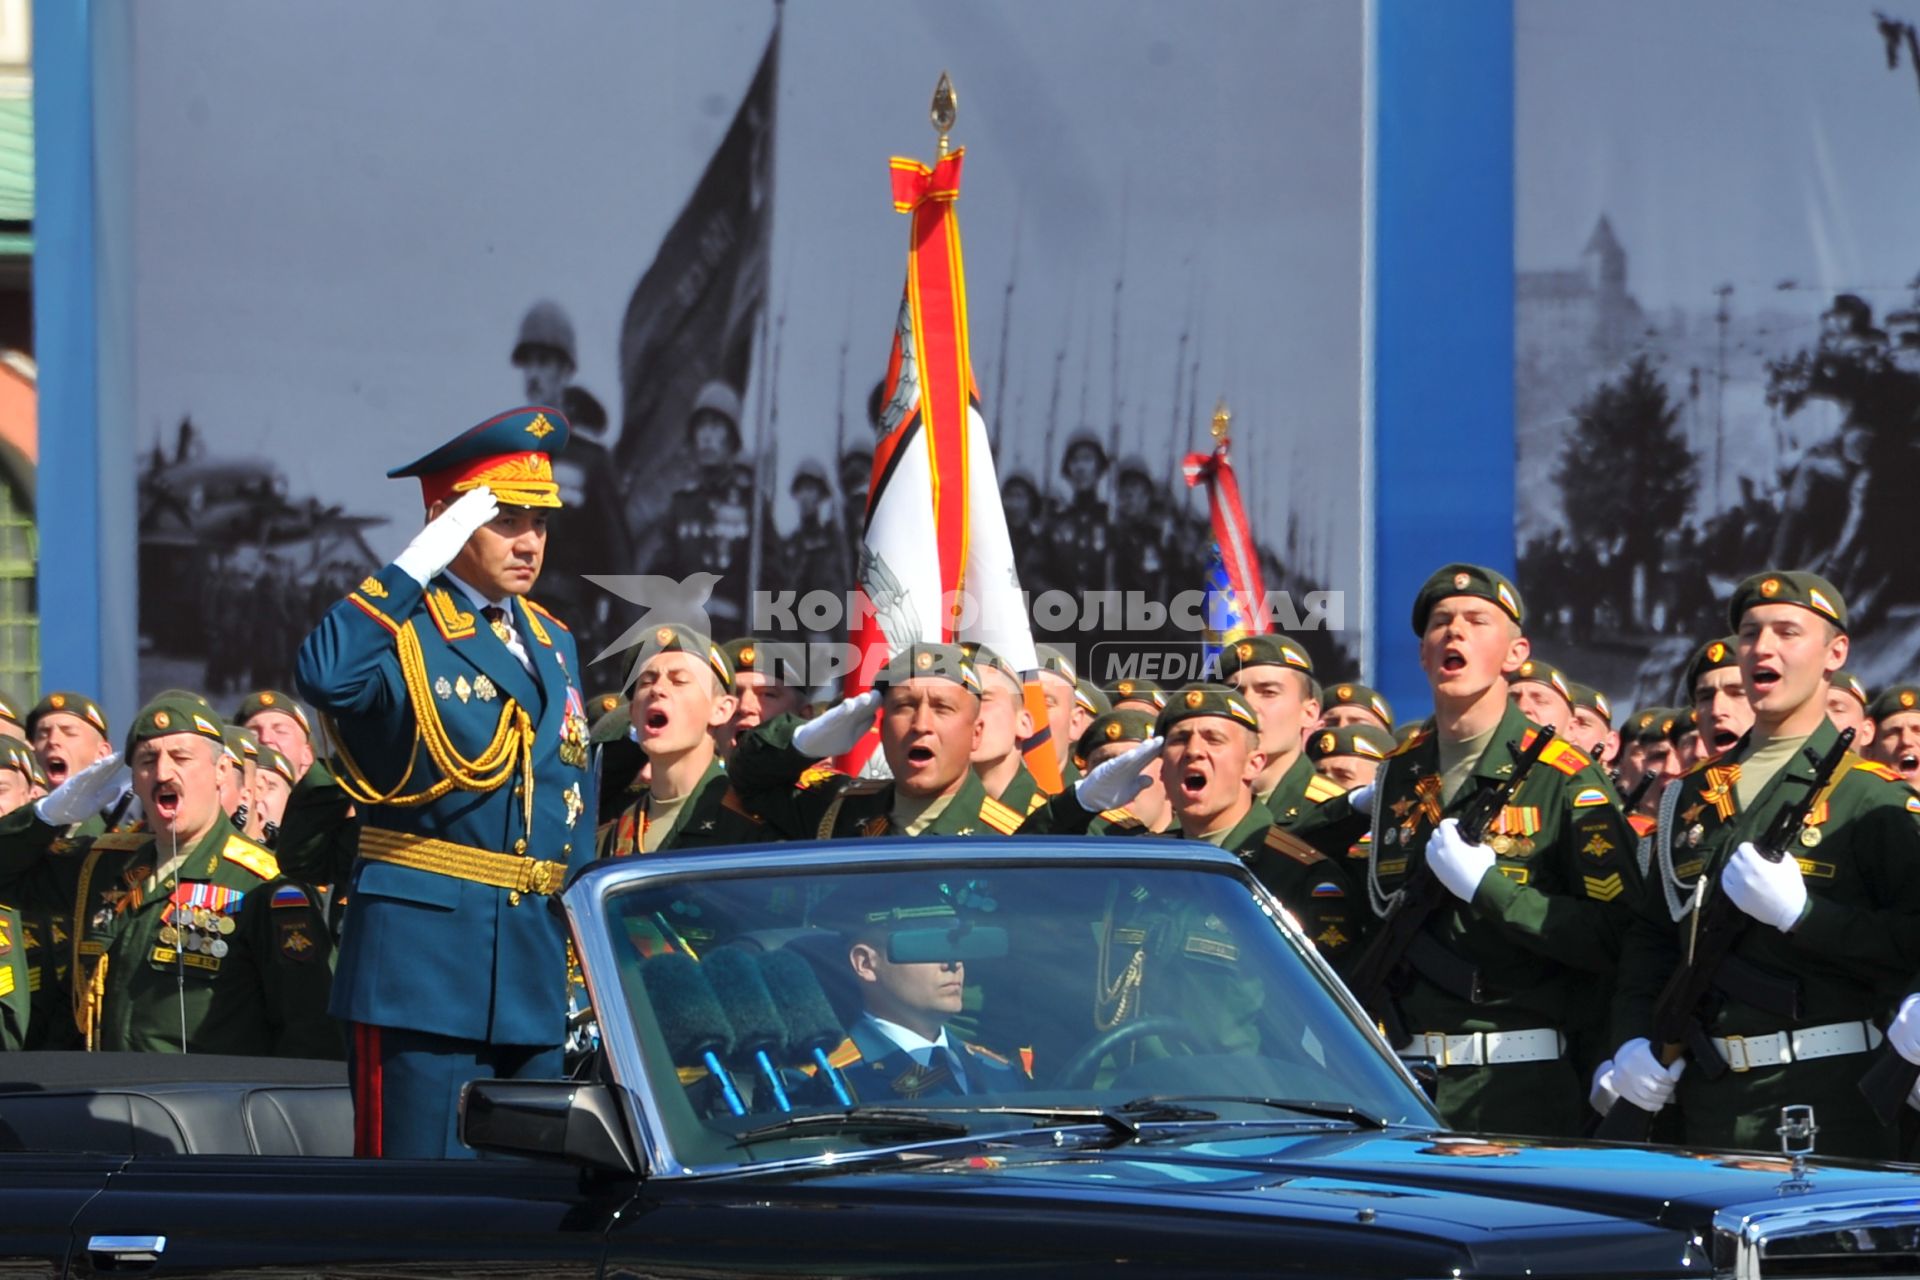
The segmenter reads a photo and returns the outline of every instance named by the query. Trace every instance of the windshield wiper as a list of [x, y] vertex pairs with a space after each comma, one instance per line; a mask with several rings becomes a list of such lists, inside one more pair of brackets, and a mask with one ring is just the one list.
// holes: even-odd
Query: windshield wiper
[[[1388, 1121], [1351, 1104], [1313, 1100], [1287, 1099], [1246, 1095], [1181, 1094], [1177, 1095], [1147, 1095], [1133, 1099], [1114, 1108], [1119, 1113], [1155, 1119], [1166, 1118], [1156, 1114], [1163, 1109], [1191, 1102], [1236, 1103], [1287, 1110], [1306, 1115], [1349, 1122], [1360, 1127], [1387, 1129]], [[1202, 1113], [1189, 1118], [1215, 1118]]]
[[875, 1107], [857, 1107], [853, 1109], [788, 1116], [770, 1124], [741, 1132], [732, 1145], [737, 1147], [772, 1138], [807, 1135], [811, 1133], [854, 1133], [885, 1134], [908, 1138], [938, 1138], [967, 1135], [971, 1130], [965, 1124], [935, 1117], [918, 1110]]

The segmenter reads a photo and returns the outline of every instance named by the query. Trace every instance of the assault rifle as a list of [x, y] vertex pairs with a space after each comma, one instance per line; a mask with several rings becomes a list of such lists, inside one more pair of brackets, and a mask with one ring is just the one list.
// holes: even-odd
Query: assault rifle
[[[1409, 1036], [1395, 999], [1406, 982], [1405, 968], [1412, 968], [1455, 996], [1476, 1003], [1483, 999], [1477, 967], [1451, 953], [1424, 930], [1433, 913], [1453, 900], [1451, 894], [1423, 857], [1407, 876], [1399, 900], [1382, 921], [1371, 942], [1355, 964], [1348, 986], [1365, 1009], [1382, 1024], [1392, 1045], [1400, 1046]], [[1515, 760], [1509, 775], [1484, 784], [1457, 815], [1461, 835], [1471, 844], [1483, 844], [1491, 827], [1556, 735], [1551, 728], [1540, 728], [1524, 748], [1517, 742], [1508, 743]]]
[[[1716, 1077], [1728, 1068], [1702, 1027], [1701, 1007], [1716, 987], [1792, 1022], [1800, 1018], [1797, 984], [1785, 984], [1731, 955], [1753, 921], [1728, 898], [1719, 879], [1708, 881], [1704, 870], [1698, 883], [1687, 956], [1667, 981], [1654, 1006], [1651, 1041], [1660, 1063], [1669, 1066], [1690, 1051], [1701, 1068]], [[1755, 845], [1759, 855], [1771, 862], [1782, 861], [1797, 838], [1815, 804], [1841, 766], [1854, 737], [1853, 729], [1844, 729], [1824, 757], [1804, 751], [1815, 770], [1799, 800], [1781, 808]], [[1599, 1138], [1620, 1141], [1646, 1141], [1655, 1115], [1622, 1099], [1617, 1100], [1596, 1131]], [[1671, 842], [1674, 833], [1661, 830], [1655, 838]]]

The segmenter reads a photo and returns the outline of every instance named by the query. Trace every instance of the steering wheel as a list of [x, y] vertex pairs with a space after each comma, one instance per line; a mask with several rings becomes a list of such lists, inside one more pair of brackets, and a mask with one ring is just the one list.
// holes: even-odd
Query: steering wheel
[[1206, 1053], [1204, 1037], [1182, 1018], [1160, 1015], [1122, 1023], [1096, 1035], [1077, 1050], [1055, 1075], [1051, 1088], [1090, 1088], [1101, 1061], [1118, 1049], [1137, 1040], [1154, 1036], [1170, 1038], [1196, 1053]]

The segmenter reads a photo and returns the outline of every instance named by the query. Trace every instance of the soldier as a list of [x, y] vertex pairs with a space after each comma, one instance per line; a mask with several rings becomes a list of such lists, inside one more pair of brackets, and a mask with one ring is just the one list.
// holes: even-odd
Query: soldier
[[1086, 678], [1080, 678], [1075, 681], [1074, 703], [1069, 716], [1069, 742], [1077, 742], [1094, 718], [1111, 710], [1112, 704], [1103, 691]]
[[1048, 797], [1026, 766], [1020, 744], [1033, 736], [1033, 719], [1025, 704], [1024, 689], [1017, 671], [991, 647], [969, 642], [960, 647], [980, 680], [980, 738], [971, 756], [972, 766], [987, 794], [1023, 817], [1046, 803]]
[[[844, 450], [838, 462], [838, 477], [842, 496], [843, 530], [847, 548], [846, 570], [842, 582], [857, 583], [864, 544], [866, 512], [873, 462], [872, 449], [855, 447]], [[879, 395], [882, 388], [877, 383], [874, 394]]]
[[539, 577], [546, 544], [545, 513], [560, 503], [550, 461], [566, 444], [568, 426], [559, 410], [532, 405], [491, 418], [391, 475], [419, 477], [428, 523], [401, 554], [331, 609], [299, 651], [298, 684], [310, 703], [333, 719], [342, 786], [356, 802], [362, 823], [333, 1000], [333, 1015], [353, 1024], [350, 1080], [356, 1101], [356, 1152], [362, 1156], [473, 1156], [457, 1138], [453, 1104], [463, 1082], [475, 1078], [553, 1078], [561, 1071], [566, 1011], [565, 935], [561, 920], [544, 900], [590, 858], [594, 789], [576, 647], [564, 624], [526, 598]]
[[800, 511], [794, 531], [783, 540], [782, 561], [784, 568], [783, 584], [803, 594], [816, 590], [843, 593], [848, 585], [842, 561], [844, 536], [830, 517], [829, 501], [832, 491], [825, 468], [812, 458], [798, 464], [789, 491]]
[[[341, 1049], [337, 1026], [326, 1016], [330, 944], [318, 909], [304, 889], [282, 878], [271, 854], [235, 831], [219, 808], [219, 788], [231, 765], [224, 752], [220, 726], [190, 700], [161, 698], [139, 712], [124, 743], [136, 790], [152, 830], [69, 838], [29, 807], [0, 820], [0, 894], [59, 895], [79, 906], [71, 938], [75, 999], [72, 1012], [89, 1048], [116, 1051], [225, 1053], [338, 1059]], [[111, 755], [74, 778], [79, 793], [65, 797], [73, 808], [91, 805], [115, 780], [121, 757]]]
[[1055, 579], [1069, 589], [1103, 589], [1107, 585], [1110, 512], [1098, 496], [1098, 486], [1110, 463], [1100, 439], [1091, 429], [1079, 428], [1067, 440], [1060, 469], [1070, 488], [1070, 497], [1050, 514], [1048, 536]]
[[221, 788], [221, 807], [240, 834], [258, 843], [260, 832], [254, 809], [254, 795], [258, 771], [259, 743], [250, 732], [231, 724], [222, 724], [223, 745], [232, 766]]
[[[981, 737], [979, 676], [957, 645], [918, 642], [892, 657], [876, 678], [874, 688], [805, 722], [792, 713], [764, 724], [739, 740], [728, 771], [745, 805], [783, 839], [809, 839], [835, 836], [1012, 834], [1027, 816], [988, 795], [970, 761]], [[830, 775], [803, 787], [803, 777], [821, 761], [850, 751], [872, 726], [878, 710], [880, 747], [893, 778], [889, 781]]]
[[1167, 694], [1158, 684], [1150, 680], [1129, 678], [1116, 681], [1112, 689], [1112, 709], [1116, 711], [1135, 708], [1155, 718], [1166, 704]]
[[0, 816], [4, 816], [44, 796], [48, 790], [47, 779], [37, 758], [22, 740], [0, 740]]
[[1259, 744], [1263, 762], [1254, 794], [1279, 826], [1291, 828], [1306, 822], [1322, 804], [1341, 795], [1343, 789], [1316, 774], [1304, 751], [1305, 734], [1320, 718], [1310, 658], [1304, 647], [1285, 635], [1269, 634], [1246, 637], [1222, 650], [1220, 668], [1223, 679], [1239, 691], [1258, 716]]
[[0, 737], [8, 737], [27, 741], [28, 735], [24, 728], [21, 715], [18, 709], [23, 705], [8, 692], [0, 690]]
[[[51, 787], [56, 787], [89, 765], [112, 754], [107, 720], [96, 702], [82, 693], [58, 691], [47, 694], [30, 712], [24, 727]], [[86, 816], [79, 829], [68, 835], [104, 833], [126, 818], [131, 807], [131, 791], [122, 790], [104, 796], [101, 811]]]
[[743, 637], [726, 643], [721, 649], [733, 674], [735, 708], [723, 730], [715, 735], [722, 760], [727, 758], [740, 735], [780, 715], [801, 710], [805, 678], [805, 653], [798, 645], [756, 637]]
[[1354, 681], [1343, 681], [1325, 688], [1323, 700], [1322, 726], [1332, 728], [1361, 723], [1370, 724], [1391, 735], [1396, 730], [1391, 705], [1376, 690]]
[[1612, 713], [1610, 701], [1598, 688], [1575, 681], [1567, 681], [1572, 697], [1573, 715], [1564, 735], [1600, 766], [1605, 774], [1614, 763], [1620, 751], [1621, 736], [1612, 728]]
[[1876, 698], [1871, 709], [1874, 731], [1870, 748], [1865, 754], [1897, 774], [1913, 789], [1920, 790], [1920, 684], [1900, 684], [1889, 687]]
[[1347, 792], [1373, 783], [1384, 760], [1396, 747], [1391, 735], [1371, 724], [1355, 724], [1317, 730], [1309, 735], [1306, 752], [1317, 774]]
[[1682, 774], [1710, 756], [1705, 735], [1700, 730], [1699, 712], [1691, 706], [1677, 709], [1667, 735], [1668, 742], [1673, 752], [1674, 770]]
[[1864, 754], [1873, 741], [1875, 725], [1869, 711], [1872, 701], [1864, 684], [1851, 672], [1843, 669], [1835, 674], [1829, 685], [1827, 700], [1828, 715], [1838, 730], [1850, 728], [1855, 730], [1854, 748]]
[[1116, 519], [1113, 532], [1114, 586], [1121, 591], [1133, 593], [1146, 600], [1159, 601], [1169, 599], [1168, 560], [1163, 521], [1154, 517], [1155, 480], [1145, 460], [1137, 455], [1122, 458], [1116, 470]]
[[1592, 993], [1609, 982], [1638, 876], [1631, 837], [1596, 765], [1569, 743], [1553, 741], [1493, 823], [1486, 844], [1467, 844], [1452, 814], [1484, 788], [1512, 775], [1516, 752], [1531, 745], [1538, 732], [1508, 697], [1506, 678], [1530, 656], [1519, 592], [1501, 573], [1480, 566], [1449, 563], [1427, 580], [1415, 602], [1411, 620], [1436, 708], [1432, 723], [1389, 757], [1373, 790], [1369, 896], [1376, 914], [1386, 915], [1416, 864], [1423, 860], [1453, 899], [1428, 919], [1399, 1003], [1412, 1037], [1402, 1054], [1432, 1056], [1441, 1064], [1436, 1103], [1450, 1125], [1460, 1129], [1548, 1135], [1574, 1135], [1581, 1127], [1588, 1068], [1596, 1064], [1603, 1009]]
[[242, 700], [232, 719], [257, 736], [263, 755], [270, 748], [280, 753], [293, 771], [292, 785], [277, 817], [278, 831], [268, 840], [263, 826], [262, 835], [286, 875], [316, 888], [336, 925], [344, 898], [338, 890], [349, 877], [359, 835], [353, 804], [326, 764], [315, 757], [310, 716], [295, 698], [281, 690], [261, 689]]
[[[1646, 773], [1659, 771], [1649, 769], [1647, 758], [1651, 743], [1661, 739], [1660, 725], [1670, 713], [1665, 707], [1651, 706], [1641, 708], [1628, 718], [1621, 734], [1621, 746], [1615, 771], [1616, 784], [1623, 795], [1635, 791]], [[1657, 783], [1649, 786], [1643, 794], [1655, 790]]]
[[554, 301], [542, 300], [532, 305], [522, 319], [512, 357], [512, 365], [523, 373], [525, 401], [530, 404], [560, 405], [577, 367], [574, 327], [566, 312]]
[[1040, 487], [1026, 470], [1015, 468], [1008, 471], [1002, 483], [1002, 501], [1021, 587], [1032, 597], [1056, 586], [1056, 580], [1048, 560], [1049, 544]]
[[734, 672], [724, 653], [705, 635], [686, 626], [659, 626], [643, 646], [629, 716], [637, 742], [650, 765], [646, 784], [617, 819], [599, 828], [596, 843], [598, 857], [621, 857], [667, 849], [758, 842], [768, 838], [762, 825], [742, 808], [715, 750], [715, 736], [735, 713]]
[[1059, 649], [1045, 644], [1035, 646], [1039, 664], [1039, 679], [1047, 712], [1047, 725], [1036, 728], [1036, 734], [1044, 727], [1059, 761], [1063, 783], [1070, 785], [1081, 777], [1070, 758], [1072, 745], [1076, 739], [1071, 727], [1076, 705], [1078, 678], [1073, 662]]
[[1573, 718], [1572, 690], [1564, 674], [1556, 667], [1542, 660], [1529, 658], [1507, 677], [1509, 697], [1530, 722], [1551, 729], [1564, 738]]
[[[1153, 739], [1158, 710], [1149, 711], [1129, 702], [1095, 719], [1074, 747], [1074, 762], [1086, 774]], [[1147, 784], [1123, 806], [1102, 811], [1086, 828], [1089, 835], [1113, 834], [1134, 835], [1179, 834], [1162, 778], [1160, 760], [1156, 755], [1139, 771]]]
[[687, 431], [699, 472], [673, 495], [667, 519], [666, 537], [654, 565], [654, 572], [680, 578], [700, 570], [721, 576], [706, 609], [717, 633], [738, 634], [746, 629], [749, 558], [754, 496], [750, 471], [736, 465], [742, 448], [739, 394], [724, 381], [711, 381], [700, 390], [688, 420]]
[[[1783, 807], [1807, 797], [1816, 765], [1838, 736], [1825, 714], [1826, 681], [1845, 661], [1849, 647], [1845, 601], [1831, 584], [1810, 573], [1771, 571], [1746, 579], [1735, 590], [1728, 610], [1754, 724], [1730, 752], [1694, 769], [1667, 790], [1661, 805], [1655, 868], [1621, 960], [1614, 1010], [1614, 1085], [1624, 1100], [1651, 1112], [1677, 1100], [1688, 1145], [1775, 1150], [1781, 1106], [1806, 1103], [1816, 1108], [1823, 1153], [1886, 1160], [1898, 1154], [1898, 1134], [1882, 1127], [1856, 1086], [1881, 1038], [1876, 1020], [1887, 1016], [1920, 962], [1920, 831], [1912, 818], [1920, 803], [1887, 768], [1851, 756], [1818, 798], [1783, 859], [1771, 862], [1753, 844]], [[1738, 938], [1683, 1059], [1663, 1065], [1647, 1039], [1658, 994], [1687, 955], [1702, 876], [1753, 922]]]
[[1717, 757], [1732, 749], [1754, 724], [1754, 714], [1743, 685], [1735, 637], [1729, 636], [1706, 643], [1692, 657], [1682, 680], [1704, 757]]
[[260, 754], [254, 782], [251, 813], [258, 820], [262, 834], [259, 841], [263, 846], [272, 850], [280, 834], [288, 800], [298, 779], [294, 766], [278, 748], [262, 743], [259, 749]]

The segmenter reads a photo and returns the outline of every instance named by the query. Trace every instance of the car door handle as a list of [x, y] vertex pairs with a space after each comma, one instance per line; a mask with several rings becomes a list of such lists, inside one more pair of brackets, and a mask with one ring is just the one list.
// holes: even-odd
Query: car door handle
[[89, 1238], [87, 1250], [97, 1265], [104, 1264], [103, 1269], [123, 1267], [131, 1269], [154, 1266], [159, 1262], [166, 1246], [166, 1237], [162, 1235], [139, 1236], [133, 1235], [96, 1235]]

